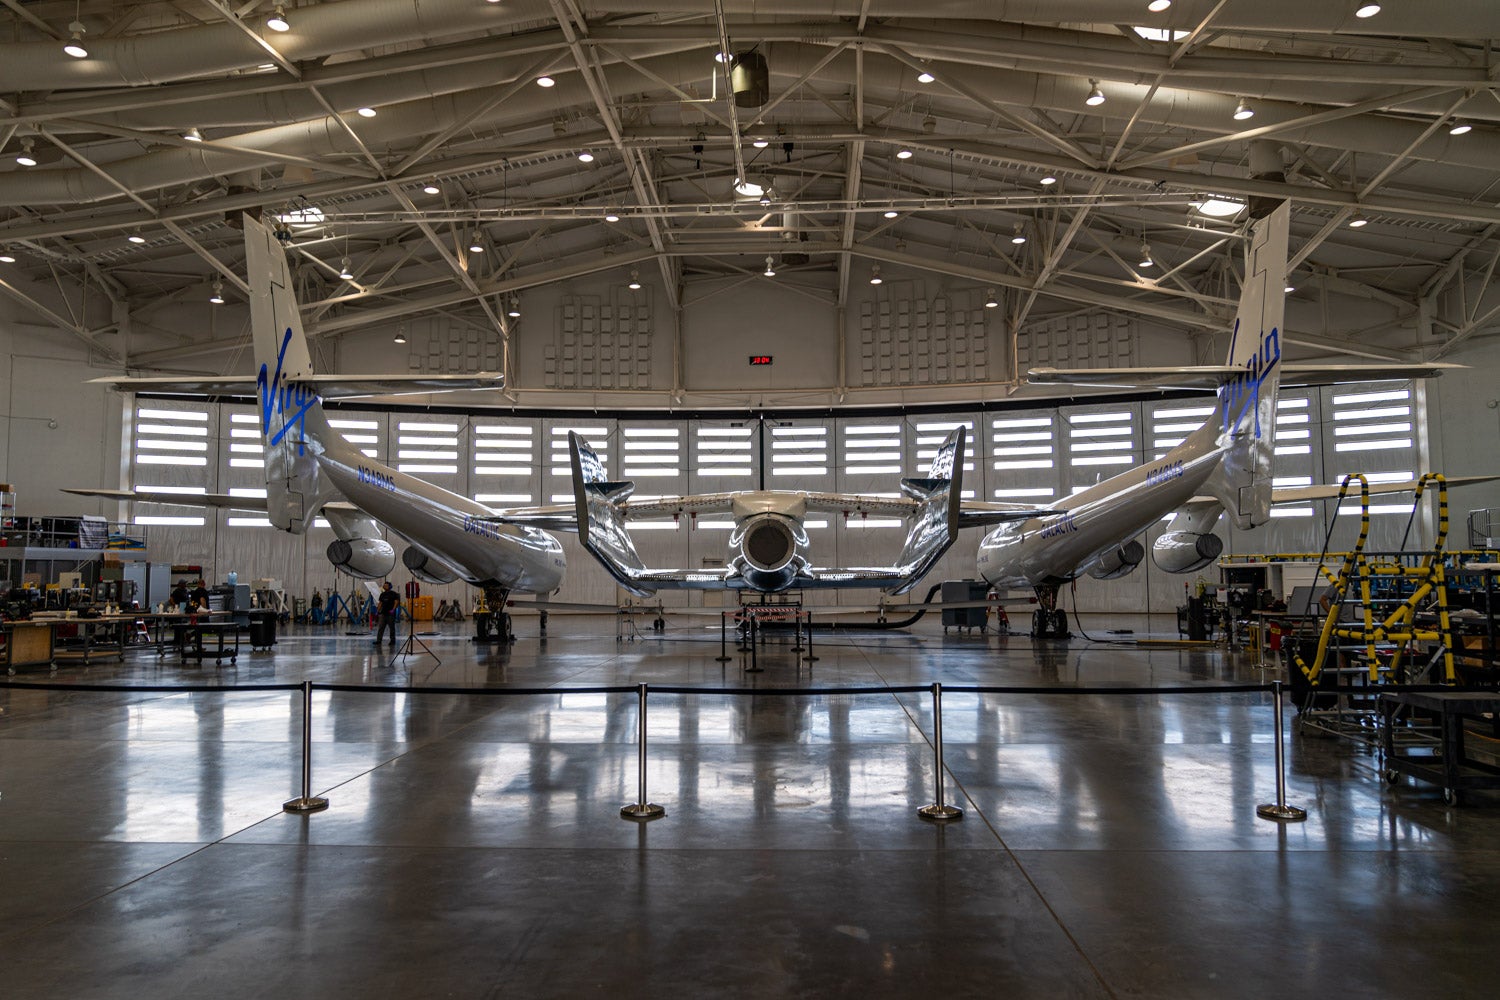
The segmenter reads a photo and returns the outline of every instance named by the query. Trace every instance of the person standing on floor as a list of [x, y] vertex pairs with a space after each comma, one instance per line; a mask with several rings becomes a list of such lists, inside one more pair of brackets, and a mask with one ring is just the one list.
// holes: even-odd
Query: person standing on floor
[[399, 596], [394, 590], [391, 583], [387, 581], [383, 585], [378, 601], [378, 618], [379, 626], [374, 643], [378, 646], [388, 627], [390, 631], [390, 646], [396, 645], [396, 614], [400, 601]]

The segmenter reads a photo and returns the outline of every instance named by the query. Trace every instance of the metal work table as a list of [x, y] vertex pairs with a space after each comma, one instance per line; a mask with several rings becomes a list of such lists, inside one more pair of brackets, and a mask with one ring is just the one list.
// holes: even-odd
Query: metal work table
[[[1392, 692], [1379, 695], [1379, 704], [1382, 720], [1382, 744], [1385, 780], [1393, 784], [1402, 773], [1442, 787], [1444, 800], [1450, 804], [1458, 804], [1463, 789], [1500, 788], [1500, 766], [1468, 755], [1465, 749], [1464, 719], [1488, 716], [1491, 726], [1500, 723], [1500, 689], [1493, 694], [1465, 692]], [[1399, 731], [1411, 737], [1398, 746], [1396, 717], [1404, 707], [1436, 715], [1437, 733], [1432, 736], [1403, 726]]]

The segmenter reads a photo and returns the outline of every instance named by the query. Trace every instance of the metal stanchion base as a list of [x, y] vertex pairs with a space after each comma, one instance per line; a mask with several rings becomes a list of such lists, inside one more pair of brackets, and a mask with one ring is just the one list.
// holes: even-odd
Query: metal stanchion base
[[326, 798], [316, 797], [300, 797], [284, 802], [283, 811], [297, 813], [309, 813], [323, 810], [328, 808], [329, 803]]
[[644, 804], [633, 804], [621, 808], [620, 812], [621, 818], [640, 821], [648, 821], [664, 817], [666, 813], [664, 807], [656, 804], [646, 803]]
[[1256, 812], [1258, 816], [1264, 819], [1281, 822], [1296, 822], [1305, 821], [1307, 817], [1306, 810], [1293, 806], [1282, 806], [1272, 803], [1257, 806]]
[[714, 658], [716, 662], [730, 662], [733, 658], [729, 656], [725, 655]]
[[814, 655], [810, 655], [802, 658], [804, 662], [809, 662], [807, 663], [815, 662], [821, 659], [820, 657]]
[[964, 813], [962, 809], [954, 806], [933, 804], [921, 808], [917, 811], [920, 818], [935, 822], [945, 822], [961, 820]]

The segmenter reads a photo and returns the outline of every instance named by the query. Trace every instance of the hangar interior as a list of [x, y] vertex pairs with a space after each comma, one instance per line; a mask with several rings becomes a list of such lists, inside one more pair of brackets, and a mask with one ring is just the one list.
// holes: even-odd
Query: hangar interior
[[[894, 494], [953, 426], [968, 428], [970, 499], [1046, 503], [1160, 455], [1207, 415], [1202, 394], [1081, 390], [1029, 383], [1027, 370], [1222, 365], [1242, 284], [1251, 201], [1292, 202], [1282, 355], [1289, 362], [1462, 365], [1437, 377], [1283, 389], [1277, 420], [1276, 484], [1500, 474], [1500, 322], [1494, 3], [1167, 0], [347, 0], [283, 3], [0, 0], [0, 470], [20, 516], [103, 515], [145, 538], [154, 562], [201, 565], [208, 580], [275, 578], [293, 595], [349, 588], [324, 558], [328, 527], [292, 537], [243, 512], [83, 498], [61, 490], [90, 487], [254, 495], [265, 487], [253, 398], [117, 392], [99, 378], [254, 376], [242, 212], [284, 230], [303, 321], [320, 374], [497, 375], [493, 388], [330, 404], [337, 427], [376, 459], [494, 507], [567, 502], [566, 431], [579, 429], [641, 497], [758, 487]], [[883, 817], [885, 776], [919, 797], [930, 718], [910, 693], [860, 723], [837, 698], [787, 710], [670, 702], [668, 779], [689, 804], [722, 781], [736, 808], [656, 840], [660, 884], [628, 870], [649, 828], [590, 833], [581, 817], [631, 774], [626, 698], [562, 699], [543, 711], [414, 697], [395, 713], [319, 695], [331, 757], [362, 803], [322, 835], [230, 800], [278, 788], [295, 752], [297, 703], [282, 696], [95, 700], [7, 691], [11, 784], [37, 797], [54, 765], [98, 811], [76, 853], [50, 851], [68, 820], [34, 813], [0, 824], [29, 880], [0, 944], [35, 946], [46, 925], [67, 930], [35, 952], [21, 995], [48, 995], [49, 982], [108, 995], [205, 976], [243, 996], [256, 944], [294, 950], [305, 941], [270, 920], [338, 921], [337, 907], [288, 910], [258, 878], [307, 885], [300, 863], [369, 891], [375, 868], [410, 902], [428, 878], [479, 911], [494, 847], [505, 894], [536, 891], [511, 862], [528, 855], [548, 884], [587, 894], [580, 868], [639, 895], [586, 914], [557, 902], [538, 925], [515, 903], [482, 919], [474, 948], [532, 934], [548, 955], [493, 961], [422, 933], [433, 963], [376, 963], [403, 996], [436, 982], [483, 996], [461, 967], [558, 977], [527, 995], [576, 995], [617, 973], [600, 957], [571, 965], [570, 922], [621, 948], [624, 970], [644, 980], [687, 946], [694, 957], [666, 981], [729, 995], [901, 994], [917, 983], [1087, 995], [1227, 995], [1229, 981], [1269, 988], [1278, 926], [1306, 933], [1340, 923], [1346, 954], [1407, 959], [1403, 985], [1480, 996], [1466, 942], [1493, 925], [1494, 833], [1482, 815], [1384, 798], [1359, 752], [1294, 746], [1292, 791], [1317, 822], [1277, 830], [1239, 812], [1268, 779], [1272, 723], [1248, 694], [1206, 711], [1177, 701], [1058, 709], [986, 701], [958, 730], [975, 822], [934, 831]], [[822, 682], [1254, 682], [1268, 675], [1235, 653], [1061, 651], [1031, 644], [953, 646], [928, 634], [831, 646]], [[452, 641], [428, 681], [477, 685], [730, 681], [695, 650], [616, 646], [611, 623], [580, 628], [578, 656], [529, 647], [495, 657]], [[273, 661], [239, 667], [242, 682], [306, 677], [328, 683], [415, 681], [354, 640], [291, 635]], [[177, 927], [233, 890], [267, 917], [249, 946], [218, 918], [182, 968], [130, 965], [149, 934], [108, 930], [129, 911]], [[1195, 581], [1147, 563], [1125, 581], [1081, 579], [1069, 602], [1107, 628], [1174, 611]], [[832, 566], [883, 564], [901, 544], [899, 523], [836, 515], [807, 523], [818, 560]], [[684, 518], [634, 526], [647, 564], [704, 568], [723, 563], [728, 523]], [[1335, 504], [1316, 500], [1244, 532], [1219, 524], [1227, 553], [1318, 551]], [[121, 775], [147, 756], [150, 768], [195, 772], [194, 823], [170, 821]], [[1402, 498], [1376, 504], [1370, 548], [1430, 545], [1436, 512]], [[698, 928], [740, 905], [774, 944], [727, 947], [744, 981], [723, 979]], [[564, 532], [568, 574], [553, 600], [613, 604], [625, 595]], [[469, 812], [390, 829], [376, 813], [420, 811], [456, 768]], [[785, 897], [721, 887], [669, 917], [666, 897], [713, 881], [721, 861], [739, 888], [767, 878]], [[831, 900], [853, 885], [862, 922], [786, 903], [799, 881]], [[1500, 484], [1476, 481], [1450, 491], [1456, 535], [1467, 512], [1500, 508]], [[952, 548], [919, 586], [975, 577], [975, 531]], [[308, 938], [335, 950], [417, 926], [395, 917]], [[1308, 953], [1291, 961], [1303, 982], [1341, 989], [1339, 962]], [[98, 971], [62, 974], [68, 948], [109, 933]], [[1245, 948], [1199, 940], [1206, 899]], [[829, 829], [787, 813], [830, 792], [839, 804]], [[733, 605], [733, 593], [663, 592], [667, 607]], [[889, 917], [905, 899], [946, 935], [940, 942]], [[95, 732], [108, 734], [97, 782], [74, 753]], [[641, 915], [667, 922], [657, 940], [628, 940], [618, 927]], [[1426, 951], [1403, 933], [1414, 914], [1441, 931]], [[878, 767], [834, 742], [851, 733], [880, 747]], [[80, 670], [79, 680], [143, 682], [123, 666]], [[819, 602], [869, 606], [879, 595], [851, 589]], [[534, 816], [526, 835], [505, 830], [501, 808]], [[469, 606], [473, 591], [455, 583], [425, 592]], [[224, 733], [243, 736], [252, 765], [223, 752]], [[486, 781], [523, 773], [481, 809]], [[1357, 528], [1343, 519], [1328, 544], [1343, 548]], [[1031, 777], [1011, 788], [996, 755]], [[406, 759], [421, 777], [389, 776], [390, 760]], [[1203, 978], [1162, 953], [1179, 945]], [[212, 969], [219, 946], [237, 972]]]

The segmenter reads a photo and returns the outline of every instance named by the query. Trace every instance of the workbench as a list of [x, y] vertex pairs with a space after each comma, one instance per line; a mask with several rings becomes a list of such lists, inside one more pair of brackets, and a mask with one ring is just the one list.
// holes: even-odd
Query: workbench
[[52, 621], [35, 621], [19, 620], [4, 622], [0, 627], [4, 640], [3, 648], [0, 648], [0, 660], [10, 675], [28, 667], [51, 667], [53, 659], [55, 637]]
[[[1464, 790], [1500, 788], [1500, 766], [1468, 755], [1465, 746], [1464, 719], [1477, 719], [1492, 727], [1500, 726], [1500, 689], [1493, 693], [1455, 692], [1392, 692], [1379, 695], [1385, 780], [1392, 784], [1403, 774], [1441, 786], [1445, 802], [1457, 806]], [[1436, 735], [1400, 724], [1397, 720], [1403, 709], [1431, 714], [1436, 721]], [[1398, 746], [1396, 738], [1398, 731], [1406, 737]]]
[[[175, 625], [173, 630], [181, 630], [180, 647], [183, 660], [194, 659], [201, 663], [205, 656], [212, 656], [218, 665], [225, 657], [236, 663], [239, 646], [239, 627], [234, 621], [202, 622]], [[206, 644], [210, 638], [214, 642], [211, 648]], [[227, 644], [232, 639], [232, 645]]]

